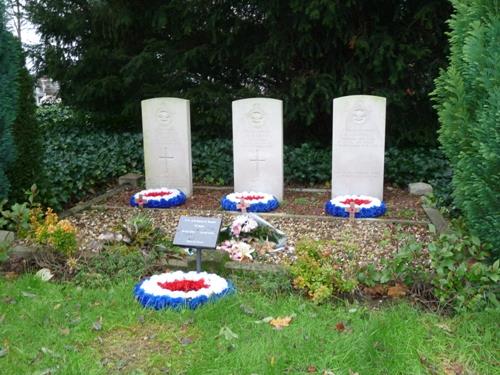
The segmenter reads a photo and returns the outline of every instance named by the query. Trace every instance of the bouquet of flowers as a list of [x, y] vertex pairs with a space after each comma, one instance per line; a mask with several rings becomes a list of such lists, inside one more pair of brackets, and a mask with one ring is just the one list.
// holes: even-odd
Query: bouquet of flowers
[[286, 246], [286, 238], [285, 234], [274, 227], [265, 220], [254, 214], [238, 215], [230, 225], [222, 229], [219, 239], [221, 240], [218, 249], [227, 252], [232, 260], [239, 261], [252, 261], [260, 255], [281, 250]]

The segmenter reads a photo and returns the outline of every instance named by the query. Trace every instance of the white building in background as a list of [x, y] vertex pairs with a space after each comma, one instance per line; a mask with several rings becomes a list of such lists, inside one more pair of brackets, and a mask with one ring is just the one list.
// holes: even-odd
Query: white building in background
[[60, 87], [58, 82], [45, 76], [38, 79], [35, 88], [35, 94], [36, 104], [39, 106], [43, 104], [51, 104], [55, 103], [60, 102], [60, 98], [58, 98], [59, 91]]

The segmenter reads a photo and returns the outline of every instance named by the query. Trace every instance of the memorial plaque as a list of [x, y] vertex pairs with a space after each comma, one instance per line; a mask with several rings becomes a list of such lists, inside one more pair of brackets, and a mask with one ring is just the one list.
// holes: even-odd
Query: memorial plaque
[[333, 131], [332, 172], [332, 198], [339, 195], [348, 195], [352, 194], [373, 196], [381, 200], [383, 199], [384, 167], [385, 128], [386, 106], [386, 99], [382, 97], [363, 95], [355, 95], [333, 99]]
[[206, 249], [215, 249], [222, 222], [221, 218], [200, 217], [190, 216], [181, 216], [176, 231], [173, 242], [174, 245], [187, 248]]
[[234, 188], [235, 192], [253, 191], [271, 194], [281, 201], [283, 197], [283, 129], [282, 100], [266, 98], [250, 98], [241, 100], [233, 101], [232, 105], [233, 125], [233, 151], [234, 173]]
[[192, 172], [191, 149], [190, 116], [189, 101], [177, 98], [155, 98], [141, 101], [142, 113], [146, 188], [175, 188], [180, 190], [189, 197], [192, 193]]

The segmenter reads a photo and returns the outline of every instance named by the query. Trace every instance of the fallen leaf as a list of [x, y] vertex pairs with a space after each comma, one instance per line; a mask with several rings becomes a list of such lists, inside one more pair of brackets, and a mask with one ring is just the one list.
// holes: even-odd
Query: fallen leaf
[[61, 335], [66, 336], [70, 334], [70, 329], [66, 327], [67, 328], [64, 328], [60, 329], [60, 331]]
[[403, 284], [399, 283], [392, 287], [390, 287], [388, 288], [387, 295], [392, 298], [399, 298], [405, 296], [408, 290], [408, 288]]
[[191, 338], [187, 337], [180, 339], [181, 344], [185, 346], [190, 344], [194, 341]]
[[41, 280], [46, 282], [53, 278], [54, 275], [52, 273], [49, 268], [43, 268], [39, 270], [35, 275], [37, 277]]
[[285, 327], [288, 327], [292, 320], [292, 317], [290, 316], [287, 316], [283, 317], [278, 317], [275, 319], [273, 319], [269, 322], [275, 329], [280, 330]]
[[61, 304], [56, 304], [53, 309], [56, 310], [58, 310], [61, 306]]
[[6, 356], [8, 353], [8, 349], [6, 348], [0, 348], [0, 358]]
[[255, 321], [256, 324], [268, 323], [274, 319], [272, 316], [268, 316], [270, 317], [266, 317], [258, 321]]
[[349, 371], [349, 375], [359, 375], [359, 373], [357, 372], [353, 372], [350, 368]]
[[276, 360], [275, 356], [271, 356], [270, 361], [271, 366], [274, 366], [276, 362]]
[[0, 316], [0, 323], [2, 323], [5, 319], [5, 314], [4, 314]]
[[373, 287], [366, 287], [364, 288], [364, 292], [372, 296], [381, 296], [385, 295], [385, 287], [383, 286], [384, 285], [378, 284]]
[[329, 370], [324, 370], [322, 374], [323, 375], [335, 375], [333, 371]]
[[4, 278], [7, 280], [12, 280], [16, 279], [19, 275], [15, 272], [11, 271], [7, 272], [4, 273]]
[[253, 315], [255, 314], [255, 310], [254, 309], [243, 304], [242, 305], [241, 303], [240, 308], [246, 315]]
[[22, 296], [30, 298], [34, 298], [37, 296], [34, 294], [29, 292], [23, 291], [21, 292]]
[[442, 329], [443, 330], [448, 333], [452, 333], [453, 331], [447, 324], [443, 323], [440, 323], [436, 324], [437, 327]]
[[239, 337], [237, 334], [232, 331], [229, 327], [225, 326], [221, 327], [221, 328], [217, 337], [224, 337], [225, 339], [229, 341], [229, 340], [238, 339]]
[[317, 372], [317, 368], [315, 366], [311, 365], [307, 367], [307, 372], [309, 373], [313, 373]]
[[339, 332], [343, 332], [345, 330], [345, 326], [343, 322], [338, 322], [335, 326], [336, 330]]

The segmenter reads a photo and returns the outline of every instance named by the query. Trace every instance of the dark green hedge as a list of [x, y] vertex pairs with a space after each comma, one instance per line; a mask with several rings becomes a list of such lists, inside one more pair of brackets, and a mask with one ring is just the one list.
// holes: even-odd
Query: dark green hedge
[[11, 190], [9, 194], [9, 199], [14, 200], [21, 200], [25, 198], [24, 191], [30, 188], [33, 183], [41, 184], [41, 163], [43, 152], [40, 128], [37, 123], [35, 115], [36, 111], [35, 99], [33, 95], [34, 85], [33, 79], [30, 75], [27, 69], [23, 67], [19, 72], [18, 78], [19, 98], [17, 108], [17, 115], [12, 127], [12, 133], [16, 150], [16, 155], [11, 167], [7, 170], [7, 175], [11, 185]]
[[[109, 133], [95, 128], [84, 115], [77, 115], [68, 108], [60, 106], [49, 106], [38, 109], [38, 116], [44, 135], [45, 153], [43, 164], [46, 182], [41, 188], [42, 196], [46, 204], [59, 209], [67, 202], [81, 198], [90, 192], [98, 185], [129, 171], [143, 172], [143, 164], [142, 135], [137, 133]], [[400, 150], [393, 147], [386, 151], [385, 180], [403, 186], [410, 182], [425, 181], [431, 183], [442, 197], [448, 198], [451, 173], [447, 160], [439, 150], [419, 148]], [[305, 143], [299, 146], [285, 146], [285, 183], [303, 186], [329, 185], [331, 177], [331, 150], [312, 143]], [[195, 136], [192, 141], [193, 175], [195, 182], [204, 184], [231, 185], [233, 176], [232, 151], [231, 140], [221, 139], [208, 140]]]
[[499, 67], [500, 55], [500, 10], [498, 1], [488, 0], [453, 0], [454, 13], [449, 23], [451, 28], [449, 35], [451, 47], [450, 63], [448, 69], [442, 72], [436, 83], [434, 97], [441, 125], [439, 140], [453, 167], [453, 197], [456, 204], [462, 211], [469, 229], [483, 241], [493, 244], [496, 249], [496, 257], [500, 256], [498, 242], [500, 238], [500, 125], [500, 71]]

